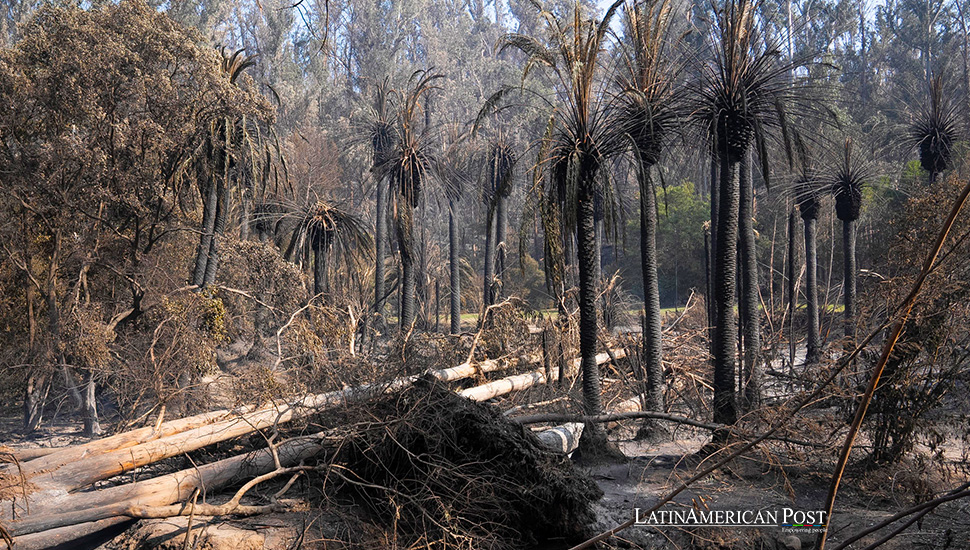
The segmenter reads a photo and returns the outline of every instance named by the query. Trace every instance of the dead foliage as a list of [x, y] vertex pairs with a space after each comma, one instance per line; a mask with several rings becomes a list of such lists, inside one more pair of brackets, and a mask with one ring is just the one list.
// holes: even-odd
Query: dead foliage
[[333, 470], [359, 498], [377, 522], [393, 532], [394, 538], [408, 545], [419, 542], [430, 547], [481, 548], [525, 548], [550, 539], [578, 539], [595, 517], [590, 507], [602, 494], [592, 480], [577, 472], [566, 456], [545, 450], [531, 433], [509, 420], [493, 407], [462, 399], [435, 381], [420, 379], [410, 390], [369, 403], [366, 412], [375, 422], [363, 424], [342, 443]]

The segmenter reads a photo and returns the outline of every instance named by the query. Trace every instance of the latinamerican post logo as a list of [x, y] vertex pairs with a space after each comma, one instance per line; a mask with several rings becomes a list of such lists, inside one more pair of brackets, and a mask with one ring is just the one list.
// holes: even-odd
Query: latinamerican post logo
[[785, 532], [800, 533], [815, 533], [823, 531], [826, 526], [826, 512], [822, 510], [802, 510], [790, 508], [751, 510], [698, 510], [693, 508], [683, 509], [646, 511], [636, 507], [635, 512], [635, 525], [641, 527], [677, 527], [780, 528]]

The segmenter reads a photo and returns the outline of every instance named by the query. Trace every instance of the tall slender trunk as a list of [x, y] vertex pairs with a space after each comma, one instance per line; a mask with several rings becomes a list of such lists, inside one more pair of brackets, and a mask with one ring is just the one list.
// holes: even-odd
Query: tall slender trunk
[[[602, 403], [600, 373], [596, 360], [597, 330], [595, 265], [596, 254], [594, 194], [589, 188], [593, 178], [589, 177], [579, 183], [585, 188], [581, 189], [576, 204], [576, 229], [579, 276], [580, 344], [583, 401], [585, 414], [592, 416], [602, 413]], [[585, 427], [580, 444], [581, 448], [598, 455], [606, 444], [606, 435], [602, 426], [596, 423], [589, 423]]]
[[414, 209], [410, 202], [410, 199], [402, 196], [399, 201], [400, 212], [398, 216], [397, 229], [401, 260], [401, 289], [400, 312], [400, 329], [403, 334], [409, 330], [414, 320], [415, 314], [415, 291], [416, 293], [414, 268], [415, 258], [415, 246], [413, 232], [413, 221]]
[[384, 181], [380, 180], [377, 182], [376, 197], [375, 257], [375, 287], [374, 310], [379, 314], [383, 313], [386, 289], [385, 280], [385, 262], [387, 242], [387, 189]]
[[714, 418], [714, 422], [728, 425], [736, 423], [738, 415], [735, 387], [736, 361], [738, 331], [735, 315], [737, 272], [738, 212], [740, 199], [738, 162], [732, 162], [726, 156], [721, 160], [719, 201], [715, 246], [714, 283], [716, 315], [716, 324], [714, 330]]
[[718, 162], [716, 156], [712, 154], [710, 161], [710, 180], [711, 184], [710, 201], [709, 249], [707, 258], [709, 275], [708, 280], [707, 308], [708, 324], [708, 334], [711, 356], [714, 357], [714, 328], [717, 323], [717, 303], [715, 297], [715, 279], [713, 275], [714, 266], [716, 262], [717, 229], [720, 191], [721, 187], [718, 175]]
[[846, 339], [855, 340], [855, 329], [856, 275], [857, 271], [856, 262], [856, 220], [843, 220], [843, 258], [844, 262], [843, 285], [844, 320], [844, 332]]
[[[486, 308], [494, 303], [494, 295], [493, 291], [494, 273], [495, 264], [494, 259], [495, 237], [495, 219], [494, 210], [486, 213], [486, 238], [484, 252], [483, 300], [483, 308]], [[480, 324], [485, 321], [484, 312], [483, 317], [479, 321]]]
[[35, 368], [30, 370], [24, 390], [24, 400], [23, 409], [24, 415], [23, 422], [24, 432], [30, 433], [38, 429], [42, 422], [44, 409], [53, 378], [52, 374], [43, 368]]
[[217, 199], [213, 234], [210, 244], [210, 248], [203, 279], [203, 286], [208, 286], [214, 284], [219, 261], [220, 250], [219, 239], [225, 232], [226, 223], [228, 214], [228, 189], [224, 181], [221, 177], [216, 185]]
[[796, 268], [799, 264], [797, 260], [797, 217], [796, 209], [793, 204], [789, 210], [789, 216], [787, 230], [788, 244], [786, 270], [786, 296], [788, 312], [789, 332], [789, 366], [794, 367], [795, 349], [796, 344], [794, 330], [794, 319], [797, 308], [797, 301]]
[[218, 199], [215, 181], [209, 181], [206, 186], [204, 194], [202, 229], [192, 279], [192, 284], [200, 287], [203, 285], [214, 233], [217, 205]]
[[451, 200], [449, 203], [449, 233], [450, 277], [450, 333], [456, 335], [460, 333], [461, 297], [459, 260], [460, 261], [457, 223], [456, 216], [457, 200]]
[[656, 241], [657, 225], [657, 210], [651, 174], [651, 166], [641, 160], [641, 166], [639, 187], [640, 199], [640, 209], [641, 265], [643, 281], [645, 318], [642, 339], [644, 368], [646, 372], [647, 386], [645, 410], [663, 412], [665, 408], [664, 403], [664, 375], [662, 365], [662, 346], [661, 315], [658, 274], [657, 270], [658, 264]]
[[499, 196], [496, 207], [496, 245], [495, 249], [496, 257], [496, 266], [495, 273], [497, 278], [497, 282], [493, 289], [493, 294], [492, 298], [493, 302], [499, 300], [505, 285], [505, 276], [507, 252], [507, 218], [508, 198]]
[[739, 206], [741, 277], [742, 281], [742, 315], [744, 362], [742, 373], [743, 391], [743, 405], [745, 410], [756, 408], [760, 401], [760, 386], [761, 374], [760, 357], [761, 347], [760, 324], [760, 291], [754, 221], [754, 190], [751, 172], [751, 152], [749, 151], [742, 160], [740, 167], [740, 202]]
[[812, 217], [803, 218], [804, 224], [806, 280], [806, 294], [808, 323], [807, 346], [806, 365], [817, 364], [820, 359], [820, 350], [821, 346], [819, 322], [817, 276], [817, 219]]

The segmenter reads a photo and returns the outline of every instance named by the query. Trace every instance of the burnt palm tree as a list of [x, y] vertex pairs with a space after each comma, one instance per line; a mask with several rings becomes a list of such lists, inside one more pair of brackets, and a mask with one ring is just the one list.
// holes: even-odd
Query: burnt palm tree
[[714, 347], [714, 418], [717, 423], [733, 424], [738, 414], [735, 385], [738, 332], [734, 309], [736, 304], [738, 226], [740, 195], [739, 167], [751, 145], [757, 145], [763, 163], [766, 156], [765, 140], [770, 128], [784, 125], [783, 108], [794, 95], [788, 77], [791, 64], [781, 62], [779, 48], [761, 35], [756, 25], [755, 4], [748, 0], [729, 0], [717, 11], [710, 39], [711, 58], [698, 66], [699, 80], [694, 98], [697, 104], [692, 116], [708, 137], [710, 147], [719, 164], [719, 189], [711, 193], [718, 193], [717, 223], [712, 227], [715, 260], [713, 278], [715, 310]]
[[630, 48], [624, 74], [620, 82], [623, 102], [622, 119], [632, 143], [637, 168], [640, 203], [641, 266], [643, 281], [645, 322], [642, 342], [647, 384], [644, 409], [663, 412], [664, 408], [664, 385], [662, 361], [661, 317], [656, 239], [657, 219], [656, 191], [652, 179], [651, 172], [684, 113], [683, 89], [680, 83], [680, 64], [671, 60], [675, 53], [672, 32], [674, 16], [674, 0], [647, 0], [626, 6], [625, 29]]
[[460, 334], [461, 314], [461, 263], [458, 232], [458, 209], [464, 187], [463, 175], [470, 171], [470, 157], [467, 153], [467, 135], [461, 133], [457, 124], [452, 124], [449, 129], [448, 136], [448, 144], [444, 152], [445, 164], [449, 173], [449, 178], [451, 185], [446, 186], [445, 193], [448, 203], [449, 229], [449, 269], [450, 291], [450, 334], [455, 335]]
[[821, 352], [821, 342], [818, 305], [817, 268], [817, 222], [821, 206], [818, 182], [805, 169], [800, 180], [795, 186], [796, 200], [800, 215], [803, 221], [805, 249], [806, 285], [807, 340], [806, 365], [813, 365], [819, 363]]
[[[251, 194], [258, 185], [263, 191], [270, 180], [286, 181], [286, 166], [280, 151], [279, 141], [269, 125], [271, 118], [267, 108], [266, 112], [256, 117], [245, 116], [235, 119], [220, 117], [210, 121], [208, 131], [196, 157], [196, 178], [199, 183], [203, 207], [202, 229], [191, 281], [200, 288], [214, 283], [219, 261], [219, 244], [216, 236], [225, 234], [230, 208], [229, 199], [231, 187], [241, 188], [244, 198], [242, 224], [249, 225], [248, 208]], [[255, 55], [246, 56], [241, 49], [230, 55], [222, 48], [221, 73], [234, 85], [242, 73], [255, 64]], [[248, 231], [241, 230], [241, 234], [248, 235]]]
[[[625, 143], [622, 132], [618, 132], [609, 100], [600, 88], [604, 80], [599, 78], [601, 69], [599, 55], [603, 52], [610, 23], [624, 0], [617, 0], [609, 8], [600, 22], [584, 16], [582, 4], [577, 1], [568, 16], [560, 17], [541, 8], [540, 16], [548, 32], [547, 41], [520, 34], [507, 35], [502, 49], [511, 47], [521, 50], [527, 57], [525, 72], [538, 65], [551, 70], [554, 76], [556, 100], [549, 100], [554, 109], [547, 135], [548, 145], [542, 147], [539, 164], [551, 167], [543, 194], [559, 207], [562, 216], [543, 216], [543, 220], [558, 219], [565, 231], [575, 231], [579, 272], [580, 346], [584, 410], [589, 416], [603, 412], [599, 368], [595, 360], [597, 339], [596, 296], [596, 258], [595, 201], [598, 193], [602, 196], [608, 212], [614, 197], [604, 166], [621, 152]], [[608, 448], [605, 431], [595, 422], [585, 427], [580, 443], [580, 453], [587, 456], [601, 454]], [[559, 230], [550, 230], [546, 235], [557, 235]]]
[[412, 74], [405, 89], [395, 93], [393, 99], [393, 144], [374, 169], [378, 179], [388, 178], [391, 190], [391, 204], [401, 258], [401, 303], [400, 328], [402, 333], [407, 333], [415, 319], [416, 288], [415, 270], [418, 253], [414, 235], [415, 210], [419, 204], [422, 189], [429, 175], [440, 173], [439, 161], [430, 148], [431, 130], [424, 115], [427, 97], [436, 89], [436, 82], [443, 76], [428, 70], [421, 70]]
[[844, 337], [851, 339], [855, 337], [856, 305], [856, 223], [860, 216], [864, 187], [872, 176], [870, 165], [856, 155], [851, 137], [844, 141], [839, 161], [831, 177], [831, 190], [835, 199], [835, 212], [843, 227], [843, 287], [844, 321]]
[[354, 257], [354, 252], [365, 253], [370, 250], [372, 241], [362, 219], [333, 203], [322, 199], [309, 202], [299, 209], [286, 215], [283, 222], [293, 221], [289, 242], [283, 256], [292, 261], [299, 254], [303, 254], [308, 265], [311, 254], [314, 266], [314, 278], [313, 293], [315, 297], [321, 297], [329, 290], [329, 276], [330, 256], [339, 251], [341, 257], [348, 260]]
[[[377, 175], [377, 167], [388, 155], [395, 139], [391, 98], [392, 92], [389, 81], [386, 77], [373, 91], [372, 103], [365, 105], [364, 121], [360, 134], [365, 138], [373, 156], [372, 171]], [[387, 225], [388, 211], [387, 207], [389, 188], [385, 178], [377, 177], [375, 184], [376, 208], [374, 242], [375, 240], [374, 310], [379, 316], [383, 311], [386, 297], [386, 282], [385, 259], [387, 255], [388, 230]]]
[[928, 103], [919, 109], [909, 128], [909, 138], [918, 150], [922, 168], [928, 172], [929, 183], [933, 183], [939, 174], [950, 167], [952, 163], [952, 147], [960, 132], [959, 121], [958, 103], [945, 93], [942, 76], [935, 76], [930, 80]]
[[516, 159], [511, 143], [501, 133], [488, 144], [483, 164], [482, 198], [486, 209], [486, 239], [484, 253], [484, 277], [483, 300], [484, 308], [493, 305], [498, 297], [504, 272], [506, 251], [505, 241], [507, 230], [507, 200], [511, 194], [513, 182], [513, 169]]

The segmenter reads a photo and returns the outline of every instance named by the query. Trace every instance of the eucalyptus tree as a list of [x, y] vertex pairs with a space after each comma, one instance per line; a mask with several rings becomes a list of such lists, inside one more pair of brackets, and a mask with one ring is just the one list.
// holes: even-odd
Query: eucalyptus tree
[[944, 79], [938, 75], [931, 78], [926, 103], [918, 109], [909, 126], [909, 138], [918, 150], [922, 168], [928, 173], [928, 181], [932, 184], [941, 173], [952, 165], [953, 146], [956, 140], [961, 136], [959, 104], [946, 93]]
[[393, 144], [379, 161], [375, 169], [378, 178], [388, 177], [391, 187], [391, 204], [401, 259], [401, 301], [400, 330], [403, 335], [410, 330], [415, 318], [415, 263], [418, 259], [414, 233], [415, 211], [419, 204], [422, 190], [430, 175], [439, 176], [441, 172], [440, 162], [431, 145], [432, 140], [431, 129], [426, 122], [425, 111], [427, 98], [437, 88], [436, 83], [442, 76], [430, 70], [418, 70], [411, 75], [405, 88], [394, 93], [392, 126], [393, 130]]
[[622, 123], [631, 140], [637, 172], [640, 202], [640, 246], [643, 283], [645, 321], [642, 342], [647, 384], [644, 406], [646, 410], [663, 412], [664, 408], [664, 383], [662, 361], [661, 315], [657, 249], [657, 215], [656, 192], [651, 173], [686, 112], [681, 74], [682, 64], [678, 62], [674, 32], [676, 0], [643, 0], [625, 6], [625, 35], [628, 45], [624, 71], [620, 77]]
[[[620, 154], [625, 143], [623, 133], [618, 131], [610, 98], [601, 89], [605, 81], [600, 56], [605, 48], [611, 22], [624, 0], [617, 0], [606, 11], [602, 20], [596, 21], [584, 14], [584, 6], [577, 1], [568, 13], [558, 14], [540, 7], [539, 17], [547, 34], [541, 38], [513, 33], [506, 37], [502, 49], [515, 48], [526, 54], [525, 75], [536, 65], [552, 71], [556, 97], [550, 101], [553, 111], [538, 163], [549, 167], [549, 176], [543, 191], [549, 203], [557, 205], [562, 215], [542, 218], [560, 220], [565, 233], [572, 230], [576, 237], [579, 273], [580, 349], [584, 410], [589, 416], [603, 412], [599, 368], [596, 362], [597, 329], [596, 306], [596, 261], [595, 200], [599, 192], [608, 206], [614, 201], [606, 169], [608, 162]], [[607, 447], [605, 430], [595, 422], [585, 427], [580, 443], [580, 452], [585, 455], [601, 454]], [[547, 231], [547, 238], [559, 234], [558, 229]]]
[[706, 133], [711, 151], [719, 163], [719, 190], [711, 190], [718, 195], [717, 226], [713, 227], [715, 324], [714, 333], [714, 418], [717, 423], [732, 424], [738, 419], [735, 385], [738, 332], [735, 316], [737, 273], [737, 252], [740, 192], [739, 167], [752, 144], [756, 144], [763, 162], [766, 157], [765, 141], [769, 128], [784, 125], [783, 106], [793, 93], [788, 76], [791, 65], [782, 61], [780, 49], [757, 29], [756, 2], [748, 0], [729, 0], [716, 12], [709, 40], [710, 58], [697, 64], [698, 77], [693, 100], [697, 102], [692, 114], [694, 121]]
[[23, 280], [16, 317], [4, 321], [9, 338], [8, 356], [25, 365], [24, 372], [24, 429], [31, 432], [41, 424], [46, 397], [56, 382], [54, 374], [75, 369], [82, 377], [81, 406], [86, 435], [99, 433], [96, 393], [98, 378], [109, 375], [115, 356], [108, 347], [121, 330], [146, 313], [147, 275], [142, 259], [179, 231], [178, 206], [190, 204], [190, 190], [200, 174], [196, 169], [210, 147], [223, 141], [212, 129], [212, 120], [272, 119], [271, 107], [246, 85], [236, 86], [225, 76], [225, 61], [197, 35], [141, 2], [97, 3], [86, 10], [70, 4], [44, 6], [21, 28], [22, 38], [11, 48], [0, 51], [0, 205], [4, 263]]
[[852, 138], [845, 138], [840, 157], [831, 176], [831, 188], [835, 201], [835, 209], [838, 219], [842, 222], [843, 246], [843, 293], [844, 315], [844, 336], [851, 339], [855, 337], [856, 309], [856, 236], [857, 230], [856, 225], [860, 215], [863, 196], [863, 188], [872, 176], [870, 165], [856, 155]]

